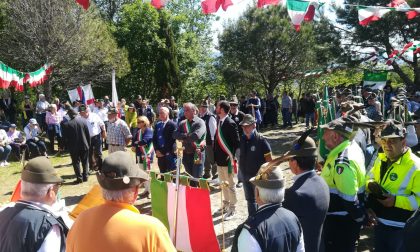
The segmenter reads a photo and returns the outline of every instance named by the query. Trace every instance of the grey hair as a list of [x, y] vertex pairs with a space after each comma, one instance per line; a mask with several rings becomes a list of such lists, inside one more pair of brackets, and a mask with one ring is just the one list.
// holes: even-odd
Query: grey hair
[[259, 187], [257, 186], [259, 194], [259, 198], [265, 203], [280, 203], [284, 201], [285, 188], [277, 189], [270, 189]]
[[22, 180], [21, 183], [21, 195], [22, 197], [39, 198], [44, 197], [47, 193], [50, 188], [54, 186], [54, 184], [40, 184], [28, 182]]
[[160, 111], [161, 110], [165, 112], [165, 114], [169, 115], [169, 109], [166, 107], [160, 107]]
[[183, 107], [186, 107], [194, 111], [195, 109], [195, 105], [193, 103], [189, 102], [186, 103], [185, 104], [184, 102]]
[[121, 190], [109, 190], [102, 188], [102, 194], [104, 199], [110, 201], [118, 202], [123, 203], [132, 203], [129, 201], [131, 201], [133, 193], [133, 187], [130, 188]]

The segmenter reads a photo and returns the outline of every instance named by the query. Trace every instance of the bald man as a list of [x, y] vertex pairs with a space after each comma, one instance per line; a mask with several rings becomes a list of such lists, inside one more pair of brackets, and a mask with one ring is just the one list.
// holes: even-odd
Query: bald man
[[169, 172], [176, 169], [176, 156], [174, 152], [175, 139], [172, 136], [176, 128], [176, 123], [169, 119], [169, 109], [166, 107], [161, 107], [159, 110], [159, 121], [156, 125], [155, 130], [153, 133], [153, 144], [158, 160], [158, 166], [161, 173]]

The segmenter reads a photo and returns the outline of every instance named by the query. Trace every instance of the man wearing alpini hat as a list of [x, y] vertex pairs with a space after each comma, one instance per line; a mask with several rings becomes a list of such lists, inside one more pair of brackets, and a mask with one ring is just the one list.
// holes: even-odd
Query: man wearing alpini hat
[[56, 214], [52, 208], [57, 199], [58, 190], [60, 185], [63, 181], [58, 175], [48, 159], [45, 157], [37, 157], [30, 160], [25, 166], [21, 175], [21, 200], [17, 201], [14, 205], [4, 208], [0, 213], [0, 251], [4, 252], [25, 251], [66, 251], [66, 244], [65, 242], [68, 229], [63, 220]]
[[407, 221], [419, 207], [420, 201], [420, 159], [406, 145], [406, 130], [400, 122], [393, 120], [388, 120], [385, 127], [380, 134], [380, 142], [383, 152], [380, 152], [372, 168], [367, 176], [366, 186], [369, 193], [367, 203], [369, 222], [375, 225], [375, 251], [415, 251], [413, 250], [406, 250], [403, 239], [404, 235], [403, 229]]
[[137, 208], [133, 205], [137, 198], [140, 185], [148, 179], [148, 175], [138, 167], [128, 152], [120, 151], [116, 151], [104, 159], [102, 166], [102, 170], [97, 173], [97, 178], [102, 190], [103, 197], [106, 201], [104, 204], [87, 210], [80, 214], [73, 225], [69, 233], [67, 241], [67, 251], [87, 252], [94, 251], [128, 251], [176, 251], [171, 241], [167, 230], [163, 224], [157, 219], [153, 217], [140, 214]]
[[364, 154], [357, 142], [353, 140], [357, 130], [349, 118], [338, 118], [320, 127], [324, 129], [323, 138], [326, 148], [330, 151], [325, 161], [322, 171], [321, 176], [328, 185], [330, 193], [330, 200], [328, 212], [324, 224], [324, 239], [326, 252], [345, 251], [351, 251], [355, 250], [356, 242], [359, 236], [361, 225], [367, 220], [363, 206], [365, 182], [365, 159]]
[[292, 186], [285, 191], [285, 199], [282, 206], [294, 213], [298, 217], [303, 229], [305, 247], [305, 251], [310, 252], [316, 252], [320, 251], [322, 229], [329, 205], [330, 194], [328, 186], [324, 180], [316, 174], [315, 169], [317, 158], [317, 147], [315, 141], [308, 136], [312, 130], [307, 130], [298, 140], [294, 142], [291, 149], [287, 154], [289, 167], [295, 176], [292, 178], [294, 182]]
[[257, 211], [252, 215], [241, 225], [236, 229], [233, 247], [232, 251], [252, 251], [289, 252], [304, 251], [303, 233], [298, 219], [294, 213], [282, 207], [282, 203], [284, 198], [285, 188], [285, 179], [282, 171], [280, 167], [270, 162], [263, 165], [256, 176], [250, 179], [250, 182], [255, 185], [255, 197], [259, 207]]

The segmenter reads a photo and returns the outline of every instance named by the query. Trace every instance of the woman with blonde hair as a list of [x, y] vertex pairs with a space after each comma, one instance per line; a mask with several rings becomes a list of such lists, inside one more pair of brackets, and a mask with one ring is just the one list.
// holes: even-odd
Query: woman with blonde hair
[[[150, 171], [151, 164], [154, 151], [153, 146], [152, 137], [153, 139], [153, 131], [150, 126], [150, 122], [146, 116], [139, 116], [137, 119], [137, 131], [132, 140], [132, 149], [136, 154], [136, 159], [140, 167], [146, 171]], [[149, 196], [149, 182], [145, 182], [145, 191], [139, 196], [144, 197]]]

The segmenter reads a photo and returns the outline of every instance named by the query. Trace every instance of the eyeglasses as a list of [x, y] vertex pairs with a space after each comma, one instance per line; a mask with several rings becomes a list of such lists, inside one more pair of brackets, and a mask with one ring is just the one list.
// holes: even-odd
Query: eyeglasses
[[232, 104], [229, 106], [233, 107], [237, 107], [239, 105], [235, 104]]

